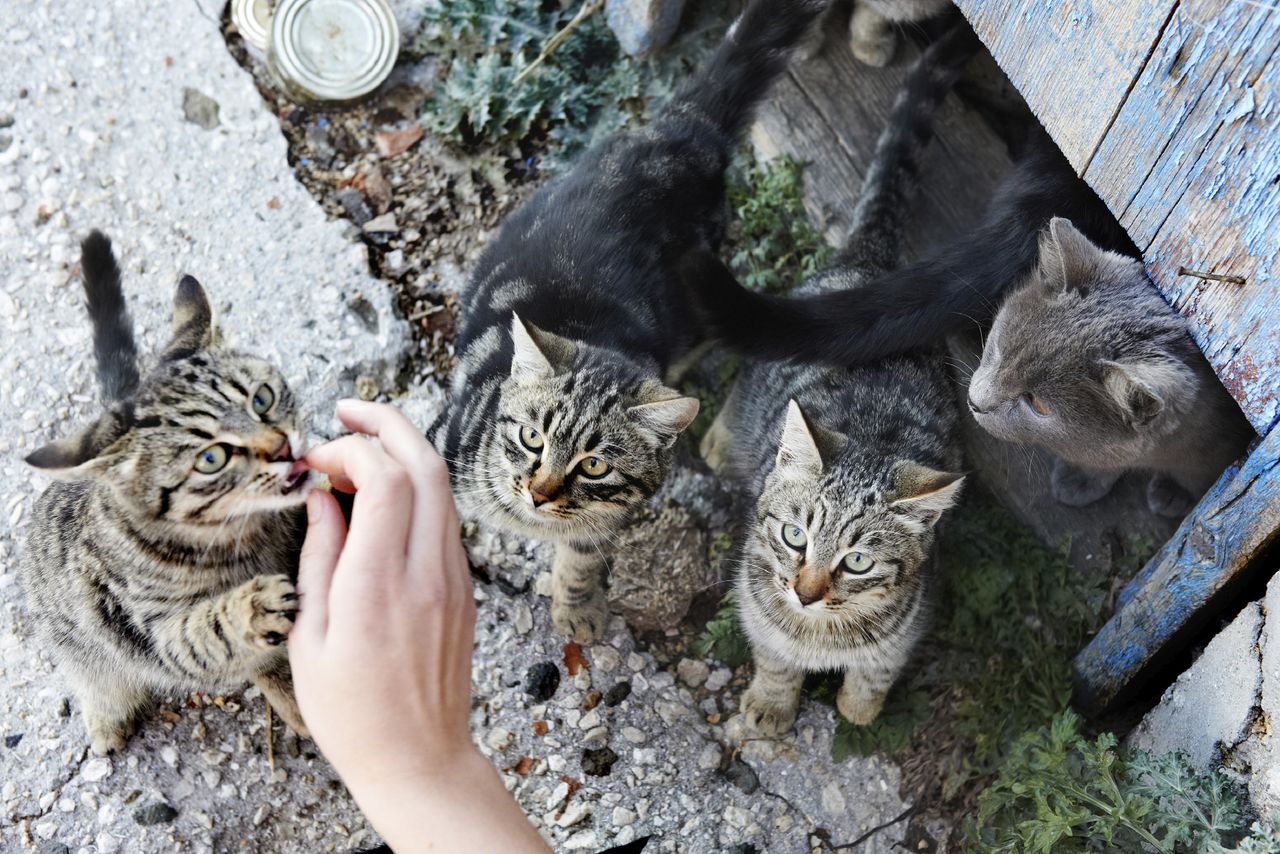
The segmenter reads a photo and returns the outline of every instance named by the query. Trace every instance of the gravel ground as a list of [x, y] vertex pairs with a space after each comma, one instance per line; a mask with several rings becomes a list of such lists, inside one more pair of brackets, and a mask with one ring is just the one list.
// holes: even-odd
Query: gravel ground
[[[13, 487], [0, 512], [0, 850], [57, 852], [228, 851], [308, 852], [358, 849], [378, 841], [315, 746], [267, 725], [264, 703], [255, 692], [166, 697], [119, 757], [89, 758], [75, 703], [30, 636], [16, 565], [32, 500], [46, 484], [20, 462], [31, 449], [96, 413], [87, 328], [75, 270], [78, 237], [98, 226], [115, 238], [144, 351], [154, 351], [167, 331], [174, 282], [185, 271], [202, 279], [217, 305], [224, 337], [279, 363], [314, 417], [314, 439], [332, 435], [331, 402], [342, 395], [393, 396], [423, 425], [442, 399], [435, 377], [445, 365], [405, 323], [405, 281], [454, 284], [458, 268], [426, 239], [406, 242], [402, 275], [389, 275], [380, 247], [373, 261], [350, 219], [329, 219], [290, 166], [289, 131], [230, 54], [220, 33], [220, 0], [122, 0], [107, 7], [61, 0], [6, 0], [0, 11], [0, 305], [0, 472]], [[605, 642], [576, 653], [551, 631], [547, 610], [545, 549], [475, 530], [470, 538], [480, 604], [473, 734], [556, 850], [591, 850], [652, 834], [656, 851], [812, 851], [845, 845], [904, 814], [897, 768], [877, 758], [829, 761], [834, 711], [809, 704], [792, 736], [778, 742], [745, 738], [736, 707], [747, 676], [688, 655], [688, 641], [702, 623], [691, 616], [677, 630], [633, 632], [615, 616]], [[687, 463], [627, 538], [652, 543], [665, 529], [697, 527], [700, 537], [726, 524], [724, 497], [713, 478]], [[618, 561], [617, 606], [644, 628], [643, 612], [660, 606], [672, 614], [715, 598], [716, 570], [693, 548], [688, 585], [645, 600], [653, 559]], [[868, 837], [857, 851], [938, 850], [920, 823], [901, 821]], [[478, 217], [448, 250], [477, 245], [490, 222]], [[407, 31], [419, 0], [402, 0], [396, 12]], [[427, 305], [446, 299], [423, 291]], [[685, 573], [663, 563], [667, 578]]]

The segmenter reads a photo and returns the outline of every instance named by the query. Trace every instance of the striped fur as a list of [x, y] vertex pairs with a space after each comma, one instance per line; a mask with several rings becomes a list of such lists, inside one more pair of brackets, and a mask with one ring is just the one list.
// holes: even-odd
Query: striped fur
[[[928, 623], [935, 525], [960, 494], [958, 415], [940, 354], [928, 350], [844, 370], [782, 363], [753, 363], [744, 368], [725, 407], [704, 441], [704, 454], [714, 467], [736, 473], [744, 483], [751, 511], [744, 521], [737, 586], [742, 622], [752, 644], [757, 672], [741, 703], [749, 724], [769, 735], [789, 728], [795, 719], [804, 672], [834, 669], [845, 671], [837, 706], [847, 719], [862, 725], [877, 717], [887, 693]], [[976, 43], [967, 29], [952, 31], [925, 52], [897, 100], [862, 191], [855, 226], [835, 264], [800, 287], [806, 293], [851, 289], [896, 265], [907, 203], [917, 183], [919, 158], [931, 134], [931, 119]]]
[[[82, 267], [106, 412], [81, 432], [34, 451], [27, 462], [59, 478], [39, 497], [21, 565], [29, 606], [46, 648], [78, 696], [93, 751], [103, 753], [122, 747], [137, 714], [157, 692], [213, 688], [253, 680], [294, 729], [305, 732], [293, 697], [287, 659], [282, 647], [298, 604], [292, 583], [303, 524], [300, 508], [310, 483], [294, 459], [301, 449], [294, 400], [279, 371], [260, 359], [212, 346], [211, 311], [202, 287], [189, 276], [178, 287], [173, 336], [152, 371], [139, 378], [118, 269], [107, 238], [95, 231], [83, 244]], [[195, 467], [208, 469], [226, 453], [225, 466], [205, 474]]]
[[[653, 495], [666, 475], [675, 438], [695, 417], [699, 403], [664, 385], [669, 373], [704, 337], [676, 271], [685, 251], [717, 247], [725, 231], [724, 171], [753, 108], [786, 64], [790, 52], [827, 0], [756, 0], [711, 59], [646, 127], [609, 138], [587, 151], [569, 174], [542, 189], [508, 219], [479, 262], [461, 302], [466, 307], [450, 408], [432, 436], [448, 460], [464, 511], [513, 532], [555, 542], [553, 620], [558, 630], [583, 642], [600, 636], [608, 615], [602, 581], [609, 541], [633, 509]], [[535, 448], [520, 439], [523, 429], [536, 431]], [[594, 465], [608, 470], [594, 479], [585, 470]]]

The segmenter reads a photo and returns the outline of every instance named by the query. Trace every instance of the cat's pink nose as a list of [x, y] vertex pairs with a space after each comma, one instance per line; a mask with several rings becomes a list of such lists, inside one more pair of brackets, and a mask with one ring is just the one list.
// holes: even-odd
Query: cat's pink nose
[[816, 601], [821, 598], [821, 594], [811, 594], [804, 592], [797, 588], [796, 591], [797, 596], [802, 605], [806, 606]]
[[535, 490], [530, 490], [530, 496], [535, 507], [538, 507], [552, 500], [553, 498]]

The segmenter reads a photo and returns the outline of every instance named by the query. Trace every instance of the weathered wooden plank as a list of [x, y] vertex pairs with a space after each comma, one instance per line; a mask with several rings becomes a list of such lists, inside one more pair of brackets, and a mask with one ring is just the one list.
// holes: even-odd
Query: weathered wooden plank
[[[826, 47], [820, 56], [796, 63], [775, 87], [768, 102], [760, 108], [751, 139], [764, 157], [786, 153], [807, 164], [804, 175], [806, 206], [830, 243], [838, 244], [848, 231], [863, 178], [894, 101], [918, 50], [913, 44], [905, 46], [898, 61], [890, 68], [874, 69], [855, 61], [841, 32], [829, 33]], [[997, 182], [1011, 164], [1003, 144], [983, 121], [951, 95], [938, 117], [936, 138], [924, 156], [922, 188], [913, 206], [915, 224], [906, 236], [904, 249], [908, 257], [966, 230], [984, 208]]]
[[1173, 538], [1127, 588], [1119, 610], [1074, 661], [1074, 702], [1089, 714], [1100, 714], [1125, 697], [1128, 690], [1167, 655], [1177, 650], [1177, 643], [1212, 613], [1214, 600], [1230, 591], [1251, 561], [1280, 534], [1280, 430], [1273, 430], [1237, 470], [1226, 472], [1179, 527]]
[[956, 0], [959, 7], [1077, 171], [1086, 167], [1147, 59], [1177, 0], [1019, 0]]
[[[1114, 211], [1144, 253], [1151, 275], [1167, 298], [1187, 317], [1197, 341], [1260, 434], [1269, 431], [1280, 415], [1280, 283], [1276, 279], [1280, 258], [1280, 13], [1267, 6], [1224, 0], [1186, 0], [1175, 11], [1155, 51], [1084, 175]], [[1244, 286], [1179, 275], [1179, 267], [1245, 277]]]

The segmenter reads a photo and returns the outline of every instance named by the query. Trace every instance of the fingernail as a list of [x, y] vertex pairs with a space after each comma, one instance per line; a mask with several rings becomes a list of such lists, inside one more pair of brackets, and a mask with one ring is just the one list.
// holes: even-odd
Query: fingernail
[[368, 405], [368, 402], [355, 398], [344, 398], [337, 402], [337, 410], [362, 408]]

